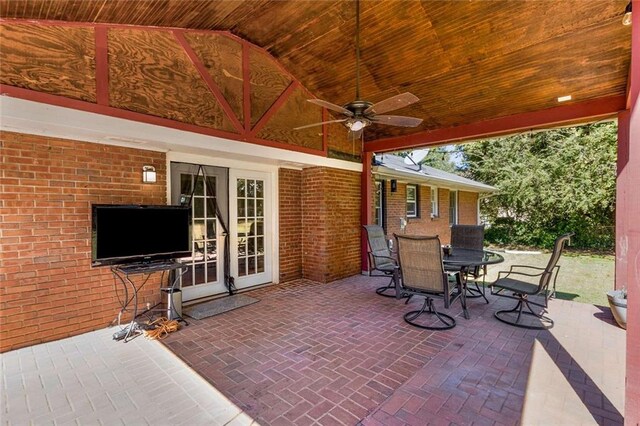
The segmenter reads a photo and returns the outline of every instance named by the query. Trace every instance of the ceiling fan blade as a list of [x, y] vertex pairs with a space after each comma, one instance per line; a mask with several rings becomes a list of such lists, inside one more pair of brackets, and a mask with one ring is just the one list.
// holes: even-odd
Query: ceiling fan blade
[[319, 126], [325, 124], [334, 123], [338, 123], [346, 121], [348, 119], [344, 118], [346, 119], [333, 120], [315, 123], [307, 125], [297, 127], [292, 130], [298, 130], [307, 128], [312, 127]]
[[407, 106], [419, 101], [419, 98], [408, 92], [406, 92], [401, 94], [388, 98], [373, 105], [368, 108], [364, 111], [364, 114], [380, 114]]
[[412, 117], [399, 116], [391, 115], [376, 115], [370, 120], [377, 124], [382, 124], [403, 127], [416, 127], [422, 123], [423, 119], [416, 118]]
[[307, 101], [325, 108], [338, 112], [342, 113], [350, 117], [354, 115], [353, 114], [352, 112], [342, 107], [326, 101], [318, 99], [308, 99]]

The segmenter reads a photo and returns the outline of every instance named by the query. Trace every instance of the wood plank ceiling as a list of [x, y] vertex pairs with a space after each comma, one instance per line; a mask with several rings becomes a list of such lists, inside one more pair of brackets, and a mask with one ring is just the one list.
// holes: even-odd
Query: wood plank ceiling
[[[421, 102], [393, 113], [424, 118], [423, 124], [413, 130], [377, 125], [367, 129], [367, 140], [454, 126], [557, 106], [557, 96], [572, 95], [574, 102], [625, 94], [630, 60], [630, 27], [621, 26], [621, 17], [628, 0], [596, 0], [532, 1], [497, 0], [493, 1], [363, 1], [361, 18], [362, 96], [373, 103], [395, 94], [410, 91], [420, 98]], [[221, 1], [145, 0], [0, 0], [0, 17], [10, 18], [225, 30], [266, 49], [316, 97], [341, 105], [353, 100], [355, 93], [355, 54], [354, 50], [355, 4], [350, 0], [296, 1], [272, 0]]]

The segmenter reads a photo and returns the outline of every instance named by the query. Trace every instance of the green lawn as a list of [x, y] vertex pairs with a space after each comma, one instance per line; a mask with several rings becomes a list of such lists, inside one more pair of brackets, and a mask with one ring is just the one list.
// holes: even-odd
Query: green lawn
[[[602, 256], [582, 254], [575, 254], [566, 251], [559, 260], [560, 270], [557, 281], [556, 298], [604, 306], [608, 306], [606, 292], [612, 290], [614, 286], [614, 256]], [[507, 270], [514, 264], [545, 267], [551, 254], [544, 251], [542, 254], [508, 253], [495, 249], [499, 253], [504, 256], [506, 262], [488, 267], [487, 283], [496, 279], [498, 271]]]

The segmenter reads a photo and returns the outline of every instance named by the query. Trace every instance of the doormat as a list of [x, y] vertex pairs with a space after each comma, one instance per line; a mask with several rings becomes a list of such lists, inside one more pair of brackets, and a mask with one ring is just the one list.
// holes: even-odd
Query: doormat
[[258, 302], [260, 300], [241, 294], [225, 297], [211, 301], [198, 304], [183, 309], [183, 313], [191, 318], [199, 320], [213, 316]]

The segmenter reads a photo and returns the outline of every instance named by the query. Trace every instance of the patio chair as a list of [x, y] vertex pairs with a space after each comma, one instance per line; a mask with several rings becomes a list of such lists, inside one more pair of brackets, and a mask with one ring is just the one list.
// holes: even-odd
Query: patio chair
[[[560, 268], [557, 264], [565, 245], [574, 233], [569, 233], [556, 238], [553, 251], [546, 267], [545, 268], [523, 265], [512, 265], [509, 271], [500, 271], [497, 280], [489, 286], [493, 295], [514, 299], [518, 301], [514, 309], [497, 311], [494, 315], [499, 321], [518, 327], [530, 329], [550, 329], [554, 323], [552, 319], [544, 315], [548, 306], [549, 297], [554, 296], [557, 277]], [[531, 296], [542, 296], [545, 303], [538, 303], [530, 300]], [[520, 321], [525, 317], [534, 317], [538, 320], [533, 323], [525, 323]], [[542, 308], [542, 313], [536, 313], [531, 305]], [[553, 276], [553, 290], [548, 289]], [[522, 268], [526, 271], [517, 271]]]
[[[484, 246], [484, 225], [461, 225], [455, 224], [451, 226], [451, 246], [455, 248], [459, 248], [477, 250], [483, 250]], [[475, 289], [470, 289], [470, 291], [477, 294], [472, 295], [469, 297], [483, 297], [487, 303], [489, 303], [485, 294], [484, 281], [487, 271], [487, 265], [481, 267], [477, 266], [471, 271], [465, 271], [467, 276], [471, 275], [475, 279], [479, 278], [482, 270], [483, 282], [482, 290], [476, 280], [475, 284]], [[450, 270], [453, 268], [449, 266], [446, 270]]]
[[[375, 293], [387, 297], [395, 297], [395, 290], [394, 272], [397, 266], [397, 262], [388, 246], [383, 228], [378, 225], [363, 225], [367, 235], [369, 263], [369, 276], [371, 276], [371, 271], [378, 271], [385, 275], [390, 277], [390, 281], [388, 285], [377, 288]], [[389, 290], [393, 291], [393, 294], [385, 294]]]
[[[432, 330], [444, 330], [452, 328], [457, 324], [453, 317], [437, 311], [434, 305], [434, 299], [443, 299], [446, 310], [459, 297], [466, 317], [467, 316], [466, 303], [459, 272], [445, 272], [442, 260], [442, 252], [440, 240], [437, 236], [416, 236], [394, 235], [398, 243], [399, 266], [396, 273], [402, 275], [403, 291], [410, 296], [407, 302], [413, 297], [424, 297], [425, 299], [421, 309], [408, 312], [404, 315], [404, 319], [407, 323], [420, 328]], [[445, 325], [439, 326], [416, 322], [422, 314], [435, 316]], [[449, 276], [455, 276], [455, 284], [449, 283]]]

